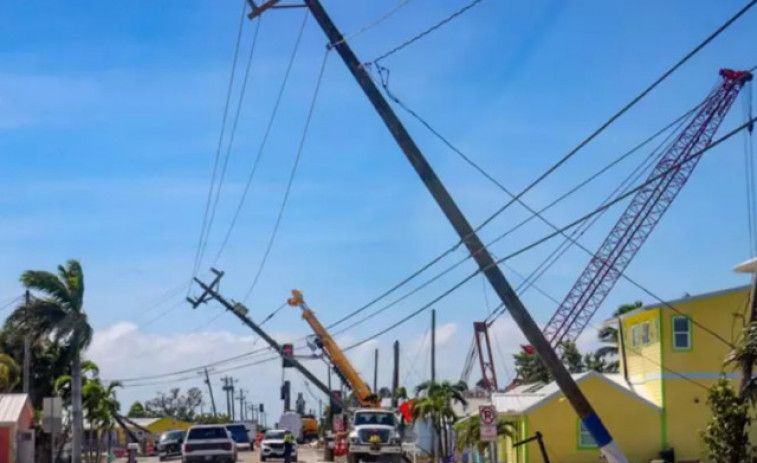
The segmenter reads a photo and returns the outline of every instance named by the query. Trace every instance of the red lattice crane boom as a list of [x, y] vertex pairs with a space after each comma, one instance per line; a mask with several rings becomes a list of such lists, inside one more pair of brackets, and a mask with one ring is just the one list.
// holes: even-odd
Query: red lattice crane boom
[[592, 258], [543, 330], [545, 336], [555, 348], [559, 349], [563, 341], [574, 341], [581, 333], [684, 185], [697, 165], [701, 156], [692, 157], [710, 144], [714, 135], [744, 84], [753, 78], [751, 72], [723, 69], [719, 71], [722, 80], [699, 107], [690, 122], [666, 150], [647, 179], [649, 183], [635, 194], [630, 204]]

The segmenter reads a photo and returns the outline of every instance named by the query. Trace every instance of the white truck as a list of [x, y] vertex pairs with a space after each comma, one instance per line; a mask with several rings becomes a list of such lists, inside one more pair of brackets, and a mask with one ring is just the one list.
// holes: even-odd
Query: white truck
[[401, 438], [397, 426], [397, 420], [395, 414], [390, 410], [367, 408], [356, 409], [352, 417], [348, 437], [348, 463], [372, 462], [397, 463], [401, 462], [402, 452]]
[[303, 442], [303, 430], [302, 417], [298, 414], [294, 412], [284, 412], [279, 419], [278, 428], [280, 429], [289, 431], [299, 444]]

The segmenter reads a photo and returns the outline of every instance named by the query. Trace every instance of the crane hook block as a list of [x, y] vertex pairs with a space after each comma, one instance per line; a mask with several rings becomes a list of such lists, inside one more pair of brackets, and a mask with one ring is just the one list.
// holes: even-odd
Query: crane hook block
[[295, 307], [300, 306], [303, 302], [303, 297], [302, 292], [296, 289], [292, 289], [292, 297], [290, 297], [287, 301], [288, 305]]

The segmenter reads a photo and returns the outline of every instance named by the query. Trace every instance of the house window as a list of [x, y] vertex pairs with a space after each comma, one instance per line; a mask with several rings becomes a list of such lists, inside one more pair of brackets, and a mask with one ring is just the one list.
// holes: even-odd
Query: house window
[[634, 324], [631, 328], [631, 336], [630, 334], [631, 341], [631, 345], [632, 347], [636, 347], [638, 346], [639, 338], [639, 326]]
[[582, 449], [592, 449], [598, 447], [593, 437], [589, 431], [585, 427], [583, 422], [579, 421], [578, 447]]
[[676, 316], [672, 318], [673, 340], [673, 349], [678, 350], [686, 350], [690, 349], [692, 344], [691, 333], [691, 320], [685, 316]]
[[648, 322], [644, 322], [641, 326], [641, 343], [642, 345], [646, 345], [650, 344], [651, 340], [650, 323]]

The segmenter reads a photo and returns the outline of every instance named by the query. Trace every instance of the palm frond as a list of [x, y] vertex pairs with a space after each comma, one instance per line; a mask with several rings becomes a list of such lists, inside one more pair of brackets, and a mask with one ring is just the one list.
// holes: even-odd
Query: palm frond
[[[80, 312], [83, 305], [84, 283], [83, 271], [80, 263], [77, 260], [71, 259], [67, 261], [65, 270], [62, 275], [71, 297], [71, 303], [74, 311]], [[63, 270], [63, 268], [59, 266], [59, 271]]]
[[62, 280], [52, 273], [40, 270], [31, 270], [23, 273], [20, 279], [22, 283], [26, 288], [43, 294], [50, 298], [55, 300], [62, 304], [70, 304], [72, 299], [67, 287]]

